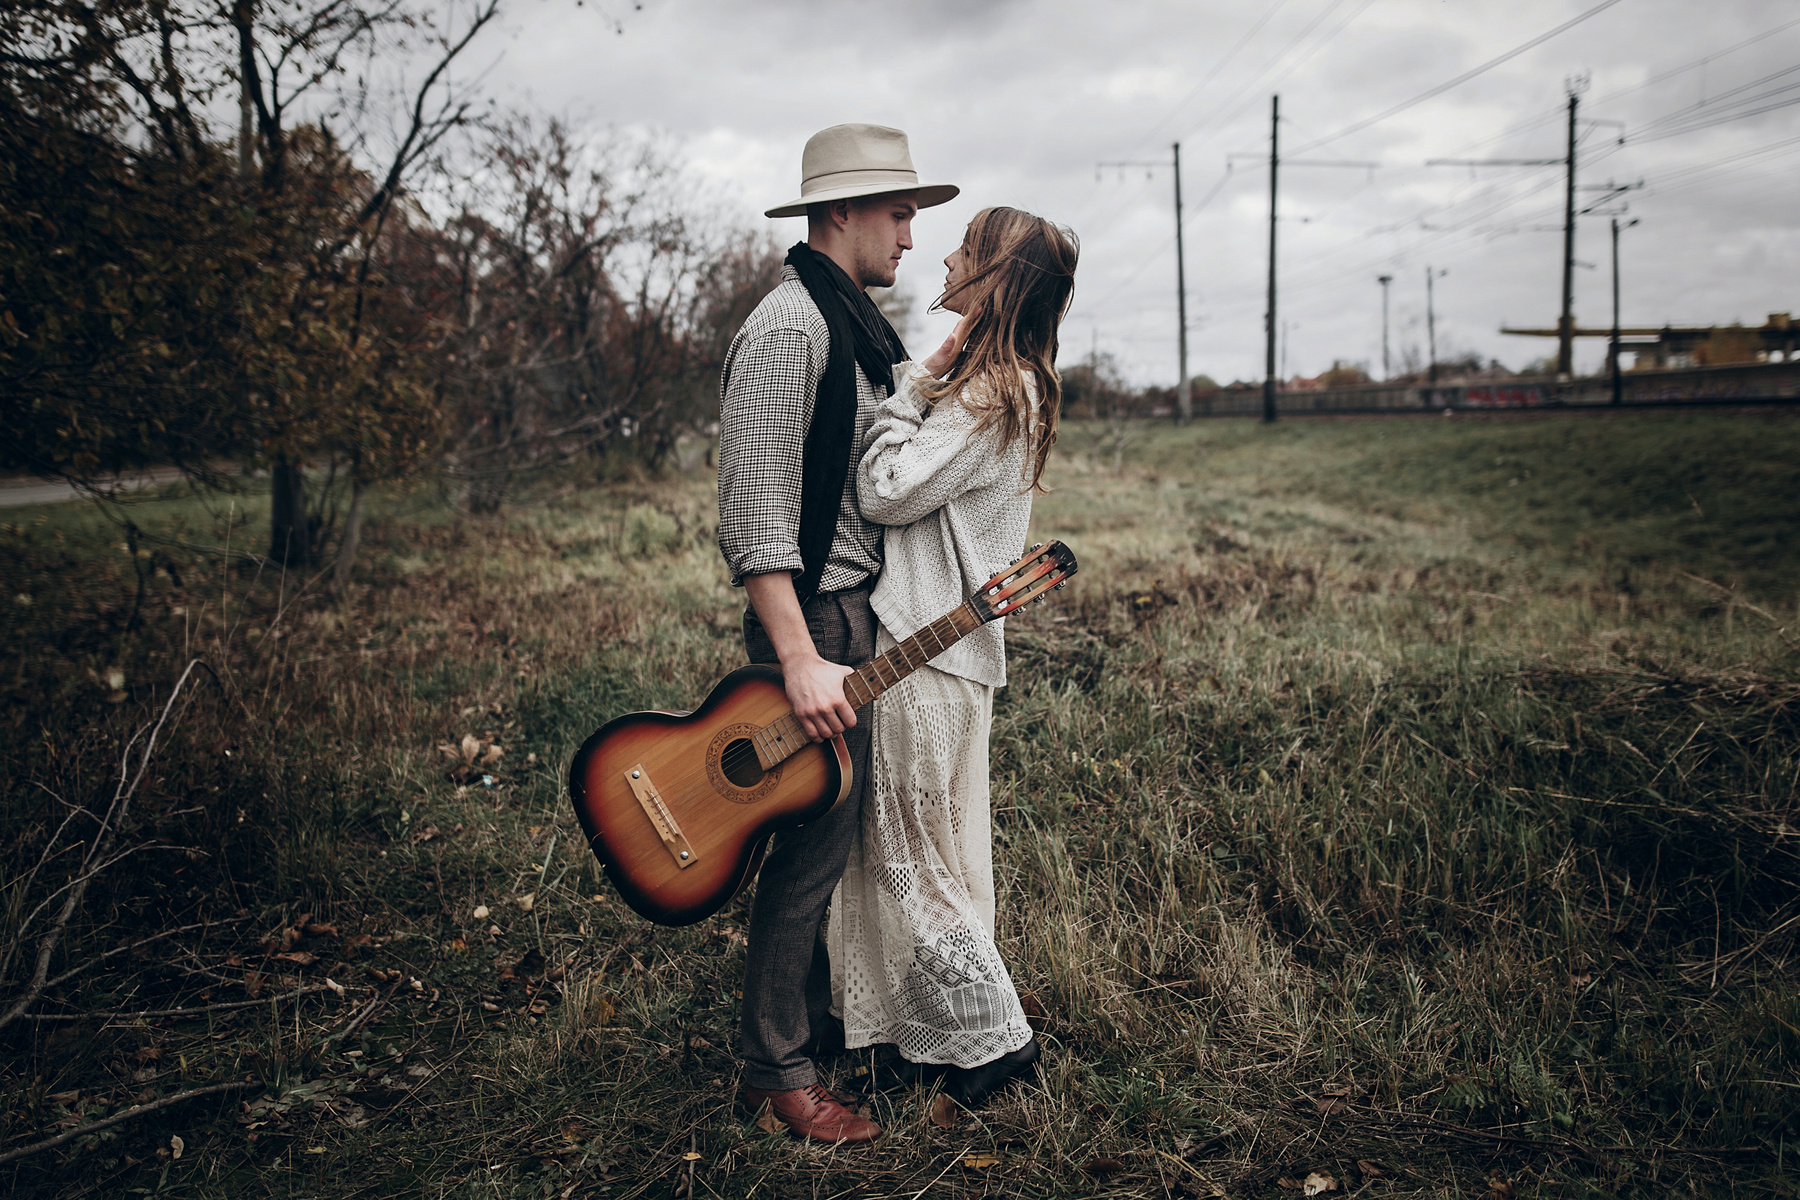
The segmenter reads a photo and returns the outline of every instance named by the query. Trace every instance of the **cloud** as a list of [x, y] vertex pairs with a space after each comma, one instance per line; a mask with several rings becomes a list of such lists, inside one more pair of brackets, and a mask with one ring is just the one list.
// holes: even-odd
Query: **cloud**
[[[1269, 92], [1280, 90], [1289, 146], [1322, 137], [1450, 78], [1590, 8], [1595, 0], [1518, 0], [1503, 7], [1460, 0], [1290, 0], [1257, 9], [1236, 0], [1142, 0], [1128, 5], [1076, 0], [758, 0], [646, 0], [641, 11], [620, 11], [622, 37], [591, 10], [543, 0], [518, 8], [488, 85], [506, 101], [666, 137], [745, 225], [762, 227], [761, 209], [794, 195], [804, 139], [826, 124], [867, 119], [907, 129], [922, 174], [964, 186], [962, 198], [921, 215], [902, 280], [927, 297], [967, 218], [986, 203], [1012, 203], [1073, 224], [1085, 247], [1067, 345], [1113, 350], [1140, 381], [1174, 381], [1176, 345], [1171, 181], [1166, 169], [1095, 173], [1102, 160], [1167, 160], [1171, 141], [1182, 140], [1193, 368], [1222, 378], [1261, 376], [1267, 173], [1229, 153], [1266, 151]], [[1556, 169], [1424, 167], [1427, 157], [1557, 157], [1563, 152], [1565, 77], [1592, 72], [1583, 113], [1645, 132], [1681, 128], [1724, 91], [1795, 63], [1800, 27], [1720, 53], [1800, 15], [1789, 0], [1629, 0], [1448, 93], [1307, 156], [1380, 160], [1380, 172], [1293, 168], [1283, 173], [1282, 285], [1291, 370], [1313, 373], [1337, 357], [1379, 362], [1379, 274], [1392, 272], [1395, 314], [1422, 312], [1424, 265], [1450, 269], [1439, 290], [1440, 335], [1515, 365], [1544, 353], [1543, 343], [1498, 335], [1501, 320], [1553, 325], [1560, 286], [1560, 235], [1529, 228], [1561, 223], [1561, 179]], [[1582, 181], [1646, 182], [1624, 199], [1642, 223], [1622, 240], [1627, 320], [1713, 322], [1797, 307], [1789, 281], [1800, 225], [1790, 198], [1800, 147], [1800, 105], [1677, 137], [1616, 145], [1616, 127], [1598, 125], [1584, 143]], [[1610, 320], [1605, 216], [1583, 219], [1576, 256], [1601, 268], [1577, 272], [1578, 320]], [[1223, 179], [1217, 197], [1202, 211], [1198, 201]], [[1712, 62], [1668, 74], [1710, 53]]]

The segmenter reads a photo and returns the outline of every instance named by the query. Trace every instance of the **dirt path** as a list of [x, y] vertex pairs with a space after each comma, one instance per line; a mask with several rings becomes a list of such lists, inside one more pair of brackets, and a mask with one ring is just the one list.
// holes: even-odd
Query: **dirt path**
[[[66, 502], [82, 498], [83, 493], [66, 481], [48, 481], [32, 478], [0, 478], [0, 509]], [[158, 468], [121, 479], [120, 484], [121, 490], [136, 490], [182, 478], [182, 473], [177, 467]]]

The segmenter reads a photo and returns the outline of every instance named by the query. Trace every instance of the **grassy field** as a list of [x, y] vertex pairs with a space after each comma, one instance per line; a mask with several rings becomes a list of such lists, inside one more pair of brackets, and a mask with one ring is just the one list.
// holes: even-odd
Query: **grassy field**
[[[11, 1195], [548, 1197], [1301, 1196], [1308, 1183], [1366, 1197], [1800, 1196], [1800, 1000], [1793, 961], [1800, 918], [1800, 422], [1788, 415], [1636, 413], [1503, 419], [1236, 422], [1064, 434], [1034, 525], [1081, 555], [1082, 576], [1008, 629], [1013, 681], [997, 703], [993, 766], [1001, 947], [1044, 1014], [1043, 1079], [976, 1114], [947, 1112], [922, 1090], [874, 1098], [887, 1138], [867, 1151], [812, 1148], [762, 1130], [736, 1102], [735, 1025], [746, 903], [684, 931], [633, 918], [600, 878], [563, 799], [561, 767], [593, 726], [625, 709], [688, 705], [739, 658], [738, 610], [714, 550], [711, 476], [553, 485], [493, 520], [460, 517], [428, 492], [384, 498], [354, 590], [339, 600], [196, 546], [258, 546], [260, 500], [171, 496], [109, 517], [81, 506], [0, 513], [4, 653], [5, 994], [18, 996], [65, 881], [117, 786], [126, 739], [158, 716], [197, 657], [134, 791], [112, 865], [96, 873], [47, 969], [66, 978], [0, 1034], [0, 1155], [166, 1096], [239, 1082], [0, 1165]], [[856, 1086], [855, 1056], [830, 1064], [831, 1084]]]

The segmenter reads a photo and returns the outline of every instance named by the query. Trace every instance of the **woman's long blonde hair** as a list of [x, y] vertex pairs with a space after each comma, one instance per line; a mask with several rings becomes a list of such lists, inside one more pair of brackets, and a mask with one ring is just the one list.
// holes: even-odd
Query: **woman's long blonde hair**
[[[1061, 404], [1061, 379], [1055, 367], [1059, 327], [1071, 303], [1079, 245], [1073, 233], [1042, 218], [1009, 207], [989, 207], [970, 221], [962, 246], [966, 261], [965, 279], [931, 306], [938, 311], [951, 296], [963, 298], [963, 310], [977, 315], [946, 378], [924, 382], [920, 392], [933, 403], [953, 394], [979, 418], [976, 431], [997, 427], [1004, 444], [1028, 437], [1030, 487], [1037, 488], [1056, 435]], [[1035, 420], [1025, 378], [1026, 370], [1035, 377], [1038, 406]]]

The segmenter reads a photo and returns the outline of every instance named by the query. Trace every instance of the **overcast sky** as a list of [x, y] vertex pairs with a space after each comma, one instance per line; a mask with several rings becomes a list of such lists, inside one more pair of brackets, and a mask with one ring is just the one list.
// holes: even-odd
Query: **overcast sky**
[[[1380, 274], [1392, 274], [1392, 352], [1424, 349], [1426, 267], [1449, 272], [1435, 284], [1439, 356], [1473, 350], [1515, 368], [1554, 350], [1554, 341], [1499, 335], [1500, 324], [1554, 326], [1560, 300], [1561, 167], [1425, 167], [1428, 158], [1561, 158], [1566, 134], [1565, 79], [1590, 75], [1580, 114], [1610, 123], [1583, 126], [1580, 183], [1645, 183], [1623, 199], [1639, 225], [1621, 235], [1625, 324], [1762, 322], [1770, 311], [1800, 310], [1800, 4], [1793, 0], [1622, 0], [1481, 75], [1365, 128], [1335, 136], [1601, 6], [1601, 0], [654, 0], [642, 4], [523, 0], [485, 47], [489, 89], [503, 102], [662, 138], [744, 223], [797, 241], [804, 220], [766, 221], [760, 211], [798, 194], [800, 149], [811, 132], [842, 121], [871, 121], [905, 129], [924, 180], [962, 185], [958, 200], [920, 215], [900, 279], [924, 304], [942, 287], [942, 260], [978, 207], [1008, 203], [1071, 225], [1083, 242], [1075, 307], [1063, 334], [1065, 363], [1098, 346], [1140, 384], [1177, 379], [1173, 182], [1167, 168], [1095, 169], [1099, 161], [1168, 159], [1172, 141], [1182, 142], [1191, 370], [1225, 380], [1262, 377], [1270, 93], [1281, 93], [1283, 155], [1380, 163], [1379, 168], [1296, 166], [1281, 173], [1281, 305], [1288, 374], [1314, 374], [1340, 358], [1381, 368]], [[1575, 315], [1583, 327], [1610, 324], [1610, 236], [1605, 215], [1580, 224]], [[949, 330], [942, 316], [919, 325], [914, 350]], [[1600, 340], [1579, 343], [1578, 367], [1590, 369], [1604, 353]]]

